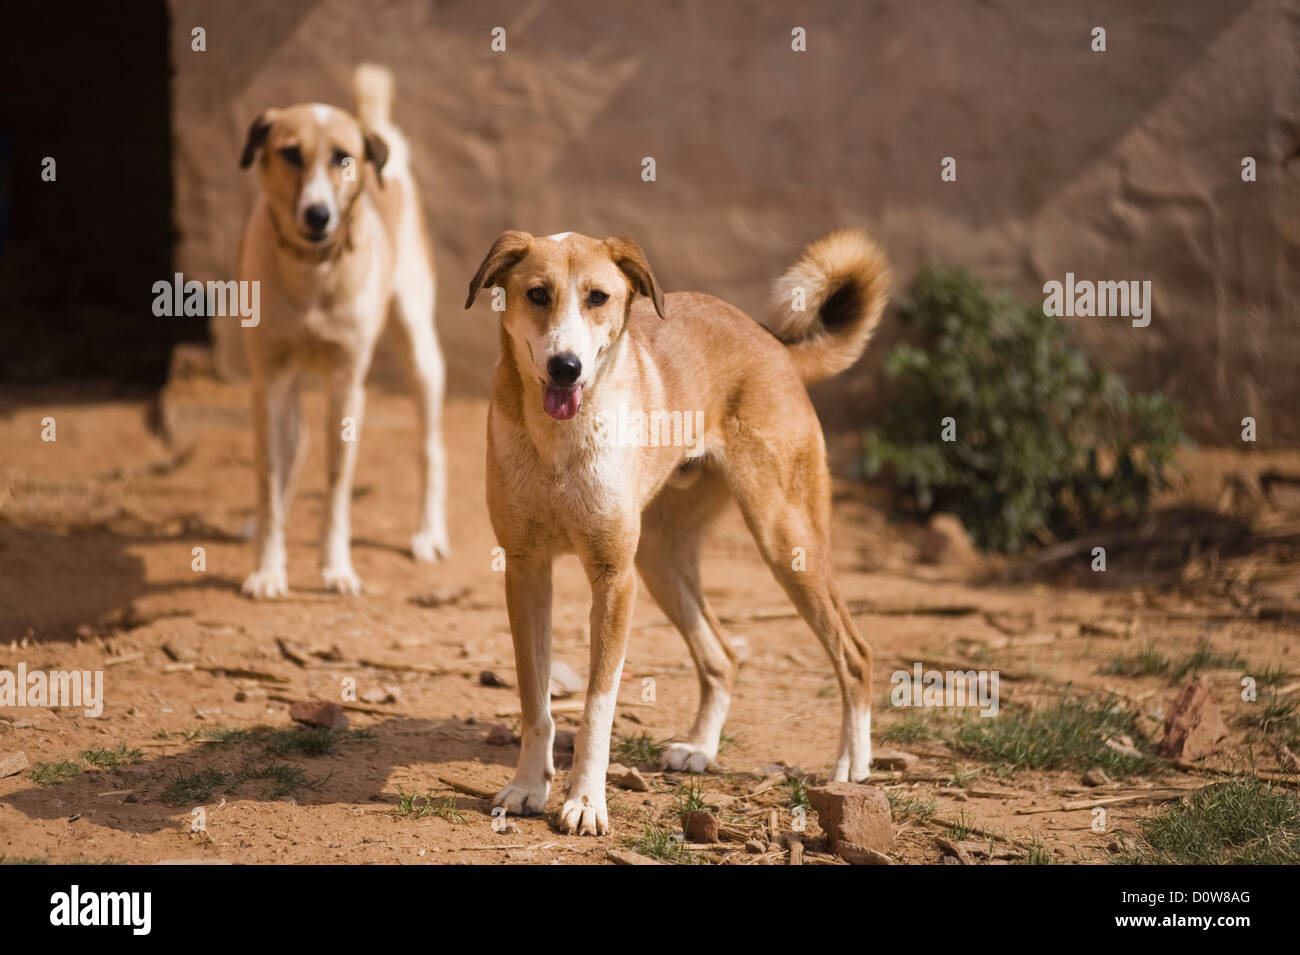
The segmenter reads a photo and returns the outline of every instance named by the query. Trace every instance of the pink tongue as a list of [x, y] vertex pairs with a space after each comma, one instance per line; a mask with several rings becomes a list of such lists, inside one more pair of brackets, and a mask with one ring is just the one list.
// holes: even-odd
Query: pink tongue
[[576, 415], [580, 407], [582, 391], [580, 387], [566, 388], [547, 386], [544, 393], [544, 409], [548, 415], [558, 420], [569, 420]]

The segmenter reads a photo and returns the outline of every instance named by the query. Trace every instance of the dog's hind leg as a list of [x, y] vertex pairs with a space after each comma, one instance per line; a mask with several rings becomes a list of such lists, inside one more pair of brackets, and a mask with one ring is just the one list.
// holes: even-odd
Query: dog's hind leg
[[869, 776], [871, 754], [870, 723], [872, 652], [857, 631], [834, 578], [829, 537], [829, 478], [821, 445], [787, 457], [772, 454], [759, 442], [750, 442], [748, 455], [734, 448], [729, 452], [729, 482], [765, 561], [828, 653], [841, 690], [843, 704], [840, 749], [830, 777], [834, 781], [861, 781]]
[[416, 398], [420, 445], [421, 517], [418, 529], [411, 541], [412, 554], [418, 560], [431, 561], [450, 555], [446, 515], [447, 493], [447, 464], [441, 429], [445, 368], [434, 328], [435, 281], [420, 241], [416, 235], [400, 243], [396, 268], [393, 310], [404, 332]]
[[701, 700], [694, 724], [684, 740], [670, 745], [663, 756], [663, 767], [675, 771], [704, 772], [717, 756], [721, 731], [728, 711], [738, 663], [703, 592], [699, 570], [701, 546], [707, 527], [727, 498], [726, 483], [717, 472], [706, 472], [689, 488], [666, 487], [644, 513], [636, 563], [648, 591], [686, 641], [697, 670]]

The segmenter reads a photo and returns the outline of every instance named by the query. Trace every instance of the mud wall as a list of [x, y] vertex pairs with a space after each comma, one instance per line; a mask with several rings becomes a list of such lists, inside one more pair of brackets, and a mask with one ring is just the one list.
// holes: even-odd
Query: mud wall
[[[395, 115], [410, 137], [435, 240], [440, 283], [437, 321], [455, 393], [485, 393], [496, 348], [496, 325], [486, 305], [463, 311], [465, 284], [493, 237], [503, 228], [633, 235], [643, 243], [666, 289], [710, 290], [758, 314], [772, 281], [813, 237], [842, 225], [865, 225], [886, 244], [903, 286], [923, 260], [966, 265], [993, 284], [1039, 299], [1044, 281], [1065, 277], [1152, 281], [1153, 319], [1145, 329], [1121, 319], [1068, 319], [1091, 352], [1140, 387], [1164, 390], [1184, 403], [1188, 428], [1208, 444], [1237, 442], [1243, 415], [1257, 416], [1262, 445], [1300, 440], [1300, 328], [1295, 307], [1300, 286], [1300, 163], [1282, 165], [1300, 127], [1300, 0], [1097, 2], [842, 0], [802, 3], [402, 2], [171, 0], [177, 266], [191, 279], [229, 276], [255, 177], [236, 166], [249, 120], [268, 105], [308, 100], [348, 103], [351, 68], [365, 58], [387, 63], [399, 79]], [[819, 388], [815, 397], [828, 426], [862, 423], [875, 413], [879, 358], [891, 338], [888, 328], [854, 372]], [[222, 370], [237, 375], [240, 356], [233, 322], [215, 319], [212, 330]], [[957, 181], [940, 181], [943, 157], [956, 159]], [[1257, 181], [1242, 182], [1242, 159], [1257, 159]], [[806, 53], [791, 50], [793, 27], [806, 29]], [[1091, 31], [1105, 27], [1107, 52], [1093, 52]], [[206, 52], [190, 49], [195, 26], [206, 30]], [[494, 27], [505, 27], [506, 52], [491, 49]], [[393, 377], [392, 354], [383, 354], [375, 375]], [[642, 181], [643, 158], [655, 159], [656, 181]]]

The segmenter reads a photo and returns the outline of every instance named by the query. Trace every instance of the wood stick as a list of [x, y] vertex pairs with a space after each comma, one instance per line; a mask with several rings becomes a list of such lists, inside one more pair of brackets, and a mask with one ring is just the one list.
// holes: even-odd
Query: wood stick
[[444, 776], [439, 776], [438, 779], [444, 784], [455, 791], [480, 798], [490, 800], [495, 798], [497, 791], [485, 789], [471, 783], [460, 781]]

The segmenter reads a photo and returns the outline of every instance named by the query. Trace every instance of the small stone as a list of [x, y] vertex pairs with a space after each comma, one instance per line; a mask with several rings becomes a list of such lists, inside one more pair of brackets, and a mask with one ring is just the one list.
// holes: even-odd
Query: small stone
[[1214, 752], [1219, 741], [1229, 734], [1209, 685], [1198, 679], [1184, 687], [1165, 720], [1165, 734], [1157, 748], [1160, 753], [1171, 758], [1196, 759]]
[[29, 762], [24, 752], [20, 751], [15, 753], [0, 755], [0, 778], [5, 778], [16, 774], [29, 767]]
[[234, 863], [228, 860], [218, 859], [186, 858], [178, 858], [174, 859], [166, 859], [155, 861], [150, 865], [171, 866], [175, 866], [182, 865], [186, 866], [195, 865], [233, 865]]
[[509, 683], [493, 672], [489, 670], [483, 670], [480, 674], [479, 682], [482, 686], [489, 687], [505, 688], [509, 687]]
[[260, 703], [265, 704], [269, 699], [268, 692], [264, 689], [260, 687], [251, 687], [238, 690], [235, 696], [236, 702]]
[[1296, 756], [1284, 743], [1279, 742], [1275, 745], [1279, 764], [1284, 771], [1292, 773], [1300, 772], [1300, 760]]
[[887, 749], [877, 749], [872, 753], [871, 768], [882, 770], [899, 770], [908, 771], [920, 760], [916, 755], [897, 750]]
[[574, 753], [575, 734], [570, 731], [558, 730], [555, 734], [553, 749], [554, 753]]
[[509, 727], [499, 724], [491, 727], [486, 736], [486, 743], [489, 745], [498, 746], [509, 745], [517, 741], [514, 733]]
[[617, 849], [612, 849], [607, 851], [607, 856], [612, 862], [622, 865], [663, 865], [660, 861], [629, 850]]
[[745, 842], [745, 847], [748, 852], [755, 854], [761, 854], [766, 851], [766, 847], [763, 842], [755, 838], [751, 838]]
[[979, 554], [960, 519], [953, 514], [937, 513], [932, 516], [920, 540], [918, 556], [922, 563], [935, 564], [964, 565], [978, 562]]
[[435, 608], [458, 603], [472, 592], [470, 587], [465, 586], [458, 588], [442, 588], [436, 589], [427, 594], [413, 598], [412, 602], [422, 607]]
[[[835, 854], [845, 861], [853, 865], [892, 865], [892, 860], [882, 852], [841, 840], [837, 840], [833, 842]], [[960, 865], [960, 860], [945, 855], [942, 860], [948, 864], [956, 863]]]
[[551, 675], [549, 687], [550, 698], [558, 699], [570, 696], [585, 689], [586, 683], [570, 666], [559, 660], [553, 660], [551, 666]]
[[1110, 778], [1104, 771], [1099, 768], [1095, 768], [1082, 775], [1082, 782], [1086, 785], [1096, 787], [1103, 786], [1111, 782]]
[[383, 704], [396, 702], [395, 698], [388, 690], [381, 688], [372, 688], [361, 695], [361, 700], [366, 703], [373, 704]]
[[1124, 735], [1110, 737], [1104, 741], [1104, 745], [1113, 750], [1123, 755], [1133, 758], [1140, 758], [1144, 755], [1135, 746], [1132, 737]]
[[892, 845], [894, 834], [888, 800], [883, 790], [872, 786], [846, 782], [832, 782], [822, 787], [808, 787], [807, 792], [810, 804], [817, 813], [819, 823], [833, 843], [841, 841], [857, 846], [883, 853]]
[[187, 638], [178, 636], [172, 636], [161, 646], [164, 651], [174, 662], [196, 662], [199, 658], [198, 649], [194, 642]]
[[289, 715], [292, 720], [303, 725], [322, 727], [337, 730], [346, 730], [350, 723], [341, 706], [335, 702], [312, 701], [303, 701], [290, 704]]
[[719, 841], [718, 828], [718, 821], [712, 813], [701, 810], [684, 812], [682, 818], [684, 833], [688, 841], [699, 843], [715, 843]]
[[124, 798], [123, 802], [130, 804], [135, 804], [139, 802], [138, 796], [134, 793], [128, 793]]
[[607, 781], [624, 789], [639, 792], [646, 792], [650, 790], [650, 784], [636, 767], [627, 767], [620, 764], [612, 764], [607, 771]]

